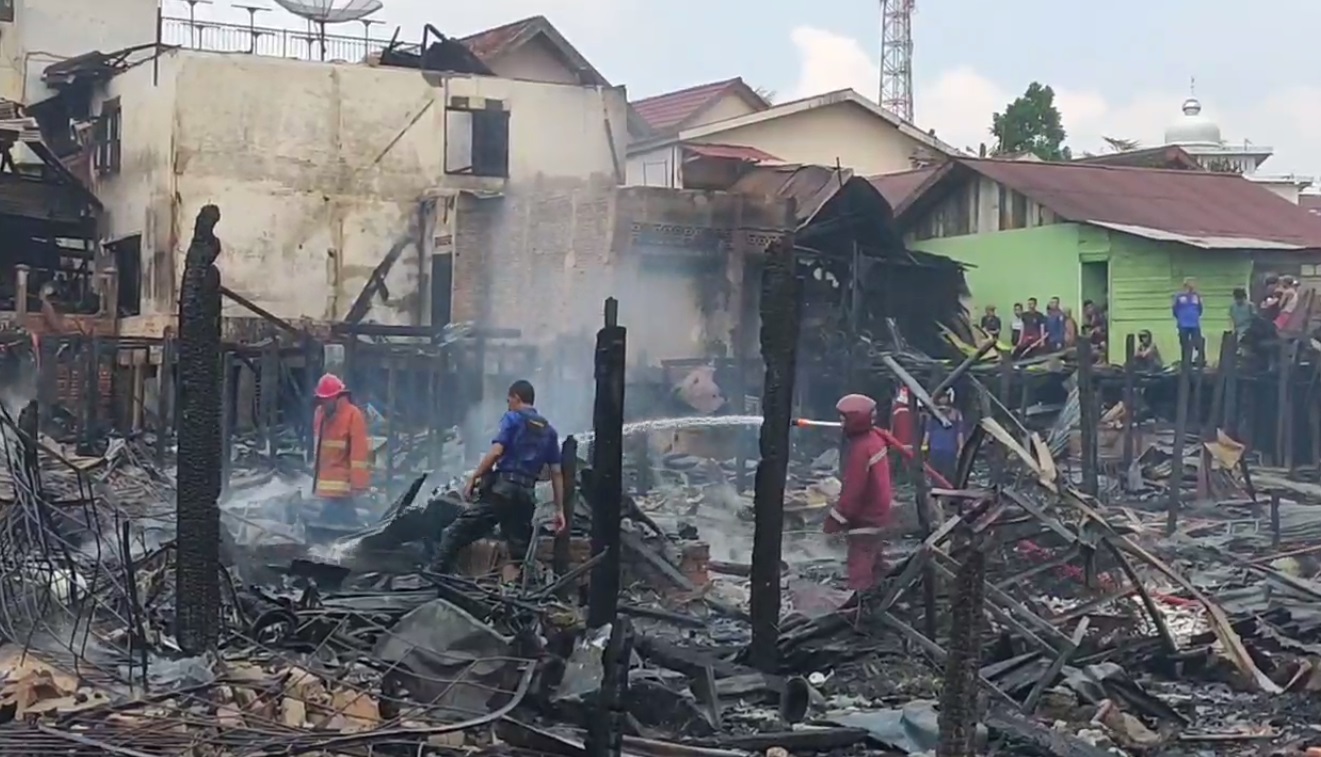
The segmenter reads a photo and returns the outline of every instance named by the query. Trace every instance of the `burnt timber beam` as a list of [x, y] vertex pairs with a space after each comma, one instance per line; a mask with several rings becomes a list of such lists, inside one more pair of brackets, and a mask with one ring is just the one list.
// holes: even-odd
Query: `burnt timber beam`
[[252, 301], [222, 285], [218, 289], [221, 295], [250, 311], [280, 329], [300, 339], [310, 338], [307, 332], [294, 326], [286, 320], [257, 305]]

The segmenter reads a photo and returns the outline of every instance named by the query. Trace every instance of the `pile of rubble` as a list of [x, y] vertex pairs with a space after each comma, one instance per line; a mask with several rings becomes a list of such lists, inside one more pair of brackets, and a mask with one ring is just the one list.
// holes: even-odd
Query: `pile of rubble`
[[[1250, 500], [1186, 510], [1174, 537], [1163, 536], [1164, 510], [1139, 503], [1105, 508], [1073, 487], [1044, 440], [1000, 410], [986, 414], [966, 447], [958, 487], [932, 490], [931, 518], [921, 517], [912, 488], [901, 489], [886, 581], [856, 597], [840, 589], [842, 549], [820, 534], [821, 519], [838, 492], [837, 457], [818, 448], [794, 464], [787, 494], [778, 667], [758, 670], [747, 664], [752, 493], [738, 491], [740, 456], [671, 453], [635, 455], [632, 479], [647, 484], [625, 500], [620, 616], [605, 628], [588, 629], [582, 600], [591, 566], [589, 496], [577, 495], [568, 572], [555, 576], [548, 532], [526, 556], [510, 556], [493, 540], [473, 545], [458, 576], [427, 573], [429, 541], [464, 506], [454, 491], [416, 479], [369, 530], [348, 535], [323, 533], [299, 505], [299, 482], [262, 470], [238, 473], [222, 508], [226, 534], [222, 645], [213, 657], [183, 657], [173, 637], [173, 478], [132, 442], [114, 441], [103, 456], [87, 458], [28, 437], [4, 414], [6, 474], [0, 485], [0, 634], [0, 752], [143, 755], [436, 754], [481, 751], [581, 754], [604, 722], [619, 724], [624, 753], [710, 757], [876, 751], [918, 755], [938, 751], [953, 667], [970, 658], [973, 694], [957, 705], [973, 717], [975, 743], [1003, 754], [1253, 754], [1321, 745], [1315, 692], [1321, 689], [1321, 583], [1312, 543], [1321, 521], [1321, 496], [1277, 503], [1278, 536], [1268, 526], [1268, 507]], [[580, 460], [577, 492], [589, 491], [590, 472]], [[963, 593], [970, 579], [979, 586], [975, 601]]]

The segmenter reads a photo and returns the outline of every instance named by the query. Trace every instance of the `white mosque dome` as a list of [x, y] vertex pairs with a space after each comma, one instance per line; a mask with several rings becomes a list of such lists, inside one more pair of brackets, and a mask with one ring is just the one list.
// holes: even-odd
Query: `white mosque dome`
[[1171, 145], [1221, 145], [1221, 131], [1216, 123], [1201, 114], [1201, 102], [1194, 97], [1189, 97], [1182, 105], [1183, 116], [1165, 130], [1165, 143]]

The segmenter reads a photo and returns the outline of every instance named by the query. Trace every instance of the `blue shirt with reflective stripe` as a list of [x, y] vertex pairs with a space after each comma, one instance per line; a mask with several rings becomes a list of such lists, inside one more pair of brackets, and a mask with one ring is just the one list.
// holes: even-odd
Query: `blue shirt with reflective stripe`
[[536, 409], [528, 407], [523, 411], [507, 411], [501, 418], [499, 428], [491, 443], [502, 445], [504, 453], [495, 465], [495, 471], [510, 471], [524, 474], [534, 478], [539, 477], [545, 465], [556, 466], [561, 465], [561, 451], [558, 436], [553, 426], [548, 423], [540, 447], [539, 454], [532, 461], [515, 459], [515, 446], [519, 433], [527, 422], [528, 414], [537, 414]]

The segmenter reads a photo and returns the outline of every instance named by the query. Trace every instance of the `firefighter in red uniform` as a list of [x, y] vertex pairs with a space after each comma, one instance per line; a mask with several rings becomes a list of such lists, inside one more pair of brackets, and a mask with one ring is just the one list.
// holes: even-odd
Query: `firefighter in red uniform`
[[873, 427], [877, 403], [865, 395], [851, 394], [842, 398], [837, 404], [845, 437], [845, 450], [841, 493], [838, 503], [830, 512], [824, 527], [826, 534], [843, 534], [847, 541], [847, 565], [848, 587], [857, 592], [873, 586], [883, 565], [883, 538], [881, 530], [888, 516], [892, 498], [891, 477], [887, 458], [888, 446], [880, 432]]
[[892, 404], [890, 414], [890, 432], [898, 442], [906, 447], [911, 447], [916, 437], [916, 424], [911, 412], [909, 394], [907, 387], [901, 385]]

